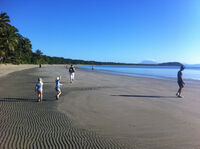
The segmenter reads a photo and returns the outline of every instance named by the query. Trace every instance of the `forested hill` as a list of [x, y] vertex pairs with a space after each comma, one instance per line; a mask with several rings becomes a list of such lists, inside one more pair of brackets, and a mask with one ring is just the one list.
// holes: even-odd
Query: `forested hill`
[[178, 62], [168, 62], [166, 63], [161, 63], [157, 65], [162, 66], [179, 66], [184, 65]]

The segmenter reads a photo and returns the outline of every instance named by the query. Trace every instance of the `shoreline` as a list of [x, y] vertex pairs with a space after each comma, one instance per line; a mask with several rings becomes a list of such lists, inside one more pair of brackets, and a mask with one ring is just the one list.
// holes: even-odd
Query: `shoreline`
[[[126, 73], [124, 74], [119, 72], [105, 71], [91, 70], [83, 68], [80, 68], [78, 69], [90, 72], [95, 72], [109, 74], [123, 76], [135, 77], [144, 78], [154, 79], [161, 80], [169, 81], [173, 82], [177, 82], [177, 78], [175, 77], [168, 77], [162, 76], [150, 75], [142, 74], [130, 73]], [[196, 79], [184, 78], [185, 83], [195, 84], [199, 85], [200, 84], [200, 80]]]
[[[99, 73], [115, 75], [122, 76], [136, 77], [141, 78], [145, 78], [161, 80], [175, 82], [177, 82], [176, 77], [170, 77], [158, 76], [152, 75], [138, 74], [130, 73], [130, 76], [129, 74], [125, 74], [118, 72], [120, 73], [109, 71], [101, 71], [91, 70], [79, 67], [82, 65], [77, 65], [78, 67], [78, 69], [90, 72], [95, 72]], [[36, 64], [22, 64], [18, 65], [10, 64], [0, 64], [0, 77], [4, 76], [10, 73], [24, 70], [27, 69], [36, 68], [39, 66]], [[199, 85], [200, 84], [200, 80], [196, 79], [190, 79], [184, 78], [185, 83], [190, 84], [195, 84]], [[44, 64], [41, 66], [66, 66], [66, 64]]]

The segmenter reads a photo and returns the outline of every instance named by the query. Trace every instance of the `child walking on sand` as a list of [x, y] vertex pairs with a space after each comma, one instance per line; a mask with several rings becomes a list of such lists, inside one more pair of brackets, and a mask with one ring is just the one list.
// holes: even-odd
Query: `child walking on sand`
[[56, 99], [58, 100], [60, 95], [61, 95], [62, 92], [61, 91], [60, 86], [63, 84], [60, 83], [61, 77], [62, 76], [56, 78], [56, 88], [55, 88], [57, 92]]
[[36, 84], [35, 90], [37, 93], [38, 97], [38, 101], [42, 101], [43, 95], [43, 85], [42, 78], [38, 78], [38, 82]]

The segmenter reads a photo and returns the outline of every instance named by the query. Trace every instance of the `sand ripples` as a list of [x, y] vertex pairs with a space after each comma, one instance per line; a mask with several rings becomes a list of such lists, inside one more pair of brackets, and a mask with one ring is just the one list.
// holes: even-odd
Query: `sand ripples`
[[0, 149], [21, 149], [25, 148], [32, 149], [47, 149], [84, 149], [98, 149], [107, 148], [111, 149], [122, 148], [128, 148], [128, 146], [119, 142], [115, 139], [97, 135], [96, 133], [74, 127], [72, 122], [67, 116], [63, 114], [58, 112], [55, 107], [56, 102], [49, 102], [47, 101], [42, 103], [34, 102], [31, 100], [25, 100], [30, 102], [25, 102], [21, 100], [7, 99], [8, 100], [0, 100], [0, 110], [1, 108], [0, 117]]

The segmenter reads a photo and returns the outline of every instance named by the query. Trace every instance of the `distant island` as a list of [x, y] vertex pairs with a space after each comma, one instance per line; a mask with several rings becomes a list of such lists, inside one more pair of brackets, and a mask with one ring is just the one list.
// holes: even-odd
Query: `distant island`
[[178, 62], [167, 62], [165, 63], [161, 63], [156, 65], [163, 66], [179, 66], [184, 65]]

